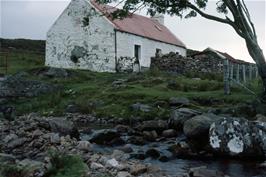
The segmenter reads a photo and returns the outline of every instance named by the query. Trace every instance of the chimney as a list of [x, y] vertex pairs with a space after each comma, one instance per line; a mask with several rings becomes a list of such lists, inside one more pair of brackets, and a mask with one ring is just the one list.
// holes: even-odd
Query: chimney
[[154, 20], [155, 20], [161, 24], [164, 25], [164, 15], [162, 14], [156, 13], [155, 15], [150, 18]]

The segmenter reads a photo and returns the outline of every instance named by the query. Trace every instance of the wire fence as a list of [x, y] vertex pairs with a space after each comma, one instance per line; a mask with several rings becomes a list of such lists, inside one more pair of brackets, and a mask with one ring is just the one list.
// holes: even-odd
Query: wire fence
[[9, 52], [7, 51], [0, 51], [0, 76], [2, 76], [6, 74], [7, 74], [8, 70], [8, 60]]

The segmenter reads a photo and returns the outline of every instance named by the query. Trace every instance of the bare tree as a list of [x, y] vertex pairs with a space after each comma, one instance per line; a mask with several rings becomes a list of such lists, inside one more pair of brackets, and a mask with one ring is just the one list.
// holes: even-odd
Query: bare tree
[[131, 13], [133, 13], [139, 9], [146, 7], [148, 10], [148, 14], [153, 15], [156, 13], [168, 14], [186, 18], [196, 17], [198, 14], [207, 19], [219, 22], [231, 26], [236, 32], [240, 36], [245, 40], [248, 51], [250, 55], [256, 63], [261, 78], [263, 83], [263, 91], [262, 100], [266, 101], [266, 65], [265, 58], [263, 52], [258, 43], [256, 31], [249, 12], [244, 0], [216, 0], [216, 9], [219, 14], [223, 14], [224, 17], [222, 19], [220, 16], [206, 13], [205, 10], [208, 4], [208, 0], [142, 0], [144, 1], [136, 0], [96, 0], [100, 3], [118, 2], [119, 4], [123, 3], [123, 9], [116, 11], [112, 14], [114, 18], [122, 18]]

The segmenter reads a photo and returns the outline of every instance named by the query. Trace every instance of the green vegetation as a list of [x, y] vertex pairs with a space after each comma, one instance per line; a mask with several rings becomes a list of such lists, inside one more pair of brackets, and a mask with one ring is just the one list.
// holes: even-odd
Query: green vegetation
[[5, 72], [5, 61], [7, 56], [7, 74], [14, 74], [18, 72], [25, 71], [34, 68], [42, 66], [44, 66], [44, 54], [32, 51], [20, 50], [12, 50], [7, 54], [1, 54], [0, 57], [0, 74], [4, 74]]
[[28, 169], [23, 168], [17, 165], [11, 164], [1, 164], [0, 168], [0, 177], [2, 177], [1, 175], [3, 175], [3, 177], [26, 177], [28, 176]]
[[68, 155], [61, 153], [57, 151], [50, 151], [50, 154], [51, 166], [48, 170], [44, 176], [45, 177], [79, 177], [85, 175], [85, 173], [87, 169], [87, 165], [85, 164], [84, 163], [80, 157], [75, 155]]
[[43, 40], [38, 40], [20, 39], [6, 39], [0, 38], [0, 44], [1, 50], [5, 49], [6, 50], [14, 50], [14, 49], [18, 50], [31, 51], [43, 53], [45, 52], [45, 41]]
[[[255, 99], [255, 96], [248, 93], [238, 86], [233, 87], [233, 94], [228, 96], [223, 95], [223, 83], [220, 76], [214, 75], [215, 76], [205, 74], [197, 75], [194, 73], [189, 73], [185, 76], [175, 75], [154, 70], [143, 73], [124, 74], [120, 73], [99, 73], [87, 71], [75, 70], [68, 70], [70, 76], [66, 78], [50, 78], [36, 75], [36, 71], [44, 68], [44, 56], [31, 53], [21, 53], [15, 52], [10, 55], [8, 73], [13, 74], [20, 71], [25, 71], [29, 74], [29, 78], [60, 85], [63, 88], [58, 92], [33, 98], [23, 98], [12, 100], [7, 104], [16, 106], [17, 115], [32, 112], [38, 112], [45, 115], [49, 114], [56, 115], [61, 115], [69, 104], [77, 104], [81, 113], [91, 113], [99, 116], [129, 118], [132, 116], [138, 116], [147, 119], [159, 117], [161, 118], [168, 117], [169, 112], [169, 108], [167, 104], [158, 106], [156, 103], [161, 102], [167, 103], [170, 97], [186, 97], [192, 100], [208, 100], [212, 99], [219, 100], [219, 104], [213, 105], [200, 105], [193, 101], [191, 107], [207, 110], [208, 106], [217, 107], [228, 106]], [[130, 110], [130, 105], [138, 102], [149, 105], [153, 107], [150, 113], [135, 111]], [[261, 84], [258, 80], [250, 83], [248, 87], [257, 93], [260, 93]], [[111, 83], [120, 79], [125, 80], [121, 86], [116, 86]], [[192, 79], [196, 76], [202, 79]]]
[[[45, 171], [44, 177], [78, 177], [85, 176], [88, 167], [87, 166], [79, 156], [75, 155], [68, 155], [61, 152], [55, 151], [50, 151], [49, 154], [51, 165], [47, 171]], [[25, 177], [32, 176], [32, 174], [38, 171], [43, 171], [44, 166], [35, 166], [31, 164], [30, 164], [26, 166], [22, 166], [19, 164], [1, 164], [0, 169], [0, 176], [3, 175], [3, 177]]]

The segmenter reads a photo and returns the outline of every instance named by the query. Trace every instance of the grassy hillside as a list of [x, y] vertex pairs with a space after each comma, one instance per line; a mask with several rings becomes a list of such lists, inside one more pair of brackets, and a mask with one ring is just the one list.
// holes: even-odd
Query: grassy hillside
[[45, 51], [45, 41], [43, 40], [38, 40], [20, 39], [6, 39], [0, 38], [0, 48], [3, 49], [9, 49], [24, 50], [37, 52], [44, 53]]
[[[23, 71], [27, 72], [30, 79], [40, 80], [51, 83], [60, 85], [63, 89], [54, 93], [34, 98], [24, 98], [12, 100], [7, 104], [15, 106], [18, 114], [33, 112], [38, 112], [42, 114], [63, 114], [66, 107], [70, 104], [77, 104], [81, 113], [92, 113], [101, 116], [128, 118], [132, 116], [139, 116], [144, 118], [169, 117], [169, 107], [167, 103], [170, 97], [186, 97], [192, 100], [191, 108], [206, 109], [210, 107], [220, 107], [233, 105], [255, 99], [255, 96], [249, 94], [243, 90], [237, 87], [233, 87], [233, 94], [228, 96], [223, 95], [223, 83], [220, 76], [202, 75], [198, 75], [194, 73], [188, 73], [187, 76], [178, 76], [173, 74], [165, 73], [155, 70], [142, 73], [125, 74], [101, 73], [86, 71], [80, 71], [68, 70], [71, 75], [66, 78], [51, 78], [36, 75], [37, 71], [44, 67], [44, 55], [29, 52], [15, 51], [9, 57], [9, 64], [8, 73], [13, 74], [17, 72]], [[153, 108], [150, 113], [132, 111], [129, 106], [138, 102], [149, 105]], [[260, 88], [258, 81], [249, 84], [249, 88], [259, 94]], [[123, 79], [121, 87], [114, 85], [114, 81]], [[191, 78], [196, 76], [201, 78], [201, 80]], [[199, 104], [199, 102], [208, 102], [204, 104]], [[215, 100], [213, 105], [210, 100]]]

